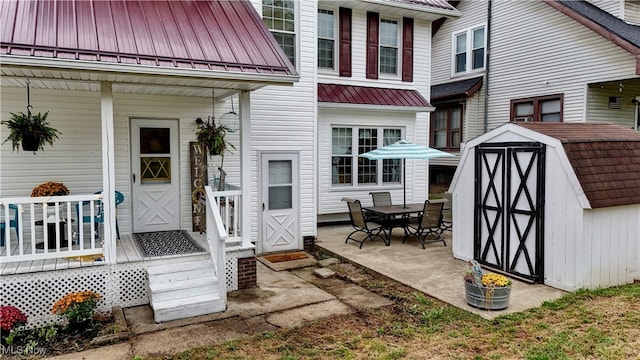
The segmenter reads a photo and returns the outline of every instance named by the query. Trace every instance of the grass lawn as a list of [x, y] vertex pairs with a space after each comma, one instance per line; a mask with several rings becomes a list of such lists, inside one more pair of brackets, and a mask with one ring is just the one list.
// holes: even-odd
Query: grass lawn
[[[394, 304], [383, 308], [317, 321], [302, 327], [262, 333], [251, 338], [228, 342], [220, 345], [193, 349], [186, 352], [149, 359], [386, 359], [640, 359], [640, 283], [620, 287], [590, 291], [581, 290], [531, 310], [487, 320], [429, 297], [403, 285], [387, 279], [368, 275], [369, 279], [360, 285], [393, 300]], [[332, 268], [341, 273], [340, 264]]]

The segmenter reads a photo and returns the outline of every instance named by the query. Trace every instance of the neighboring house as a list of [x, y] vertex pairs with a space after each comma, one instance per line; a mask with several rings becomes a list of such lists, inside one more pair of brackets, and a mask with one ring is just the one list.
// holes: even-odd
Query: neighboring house
[[[430, 134], [431, 146], [459, 154], [464, 143], [504, 123], [513, 121], [520, 122], [610, 122], [632, 128], [638, 129], [640, 89], [640, 6], [636, 1], [451, 1], [463, 15], [455, 19], [444, 19], [434, 22], [431, 70], [432, 74], [431, 101], [436, 110], [432, 116]], [[430, 162], [431, 186], [448, 186], [460, 158], [446, 159], [435, 159]]]

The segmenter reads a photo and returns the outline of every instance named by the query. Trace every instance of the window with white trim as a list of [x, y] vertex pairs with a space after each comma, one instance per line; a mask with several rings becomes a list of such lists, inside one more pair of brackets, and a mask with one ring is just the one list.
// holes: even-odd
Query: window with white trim
[[485, 65], [485, 46], [486, 42], [485, 29], [484, 25], [482, 26], [473, 28], [453, 35], [453, 73], [456, 74], [470, 72], [484, 69]]
[[399, 34], [399, 30], [398, 21], [381, 18], [379, 28], [379, 70], [380, 74], [397, 75], [399, 66], [398, 56], [399, 50], [399, 42], [398, 38]]
[[295, 4], [294, 0], [263, 0], [262, 5], [262, 10], [263, 20], [293, 65], [296, 66], [296, 39], [295, 16]]
[[332, 171], [332, 186], [357, 186], [401, 184], [401, 159], [370, 160], [359, 156], [359, 155], [393, 143], [402, 139], [402, 130], [398, 128], [356, 127], [337, 127], [332, 127], [332, 151], [331, 155]]
[[431, 125], [431, 143], [434, 148], [450, 150], [459, 149], [462, 135], [463, 111], [462, 105], [453, 105], [449, 106], [438, 106], [437, 110], [433, 113]]
[[322, 9], [318, 9], [318, 57], [317, 62], [318, 68], [334, 70], [335, 68], [335, 56], [336, 54], [335, 49], [336, 39], [335, 35], [336, 33], [335, 28], [336, 24], [334, 12], [333, 10]]

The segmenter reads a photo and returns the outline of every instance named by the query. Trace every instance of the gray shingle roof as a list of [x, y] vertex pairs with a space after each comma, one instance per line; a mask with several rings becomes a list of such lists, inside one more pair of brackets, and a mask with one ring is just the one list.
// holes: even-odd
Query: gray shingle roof
[[455, 97], [468, 97], [473, 95], [482, 85], [483, 77], [479, 75], [479, 77], [472, 78], [441, 84], [431, 86], [431, 100], [437, 100]]

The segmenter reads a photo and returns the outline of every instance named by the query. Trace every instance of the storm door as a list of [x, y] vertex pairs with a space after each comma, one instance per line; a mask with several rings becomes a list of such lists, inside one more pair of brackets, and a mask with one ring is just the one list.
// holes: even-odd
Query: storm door
[[474, 258], [483, 265], [498, 272], [503, 272], [524, 280], [534, 282], [541, 282], [543, 277], [544, 184], [545, 145], [537, 143], [487, 143], [476, 146], [475, 161], [475, 221]]
[[299, 185], [298, 154], [263, 154], [261, 168], [262, 180], [262, 253], [292, 250], [299, 249], [299, 212], [298, 208], [299, 196]]
[[180, 229], [179, 194], [179, 171], [178, 120], [131, 119], [132, 157], [132, 179], [133, 229], [134, 233], [157, 231], [176, 230]]

